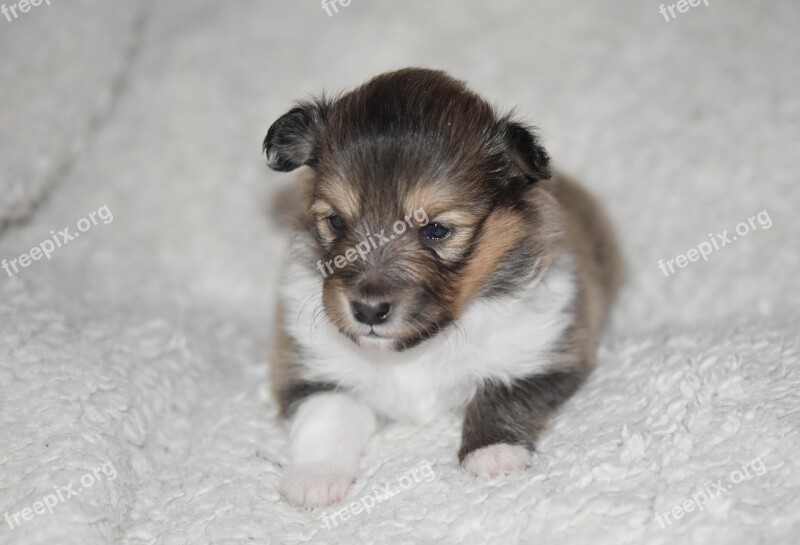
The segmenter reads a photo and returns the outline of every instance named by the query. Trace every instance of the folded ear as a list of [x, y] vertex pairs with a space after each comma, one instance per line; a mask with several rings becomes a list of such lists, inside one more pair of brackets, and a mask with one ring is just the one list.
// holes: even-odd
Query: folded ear
[[323, 104], [319, 103], [301, 103], [275, 121], [269, 129], [263, 144], [263, 149], [266, 154], [268, 167], [278, 171], [290, 171], [313, 162], [322, 123]]
[[550, 157], [536, 136], [533, 129], [520, 123], [508, 119], [504, 121], [505, 126], [504, 135], [509, 155], [515, 166], [521, 170], [524, 176], [532, 182], [550, 178]]

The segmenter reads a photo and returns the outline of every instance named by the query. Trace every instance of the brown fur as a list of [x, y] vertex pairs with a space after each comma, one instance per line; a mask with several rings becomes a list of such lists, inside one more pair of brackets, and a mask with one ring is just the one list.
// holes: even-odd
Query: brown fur
[[589, 368], [594, 367], [596, 347], [611, 305], [622, 282], [623, 270], [621, 256], [610, 224], [592, 195], [567, 177], [559, 176], [543, 185], [543, 189], [551, 193], [559, 203], [562, 213], [566, 243], [576, 257], [578, 294], [575, 311], [576, 322], [564, 342], [578, 347], [583, 356], [581, 360]]
[[[559, 254], [567, 251], [574, 261], [577, 293], [571, 312], [574, 320], [553, 351], [553, 372], [522, 378], [512, 385], [484, 384], [467, 408], [460, 458], [485, 445], [501, 442], [531, 446], [549, 415], [576, 390], [593, 365], [600, 333], [621, 280], [621, 261], [611, 228], [593, 198], [583, 188], [559, 175], [551, 176], [548, 156], [531, 129], [507, 116], [499, 116], [488, 103], [459, 82], [441, 72], [409, 68], [376, 77], [360, 87], [333, 100], [322, 99], [300, 104], [275, 122], [264, 141], [270, 167], [289, 171], [307, 164], [314, 172], [308, 207], [303, 212], [301, 235], [308, 247], [308, 267], [328, 262], [419, 209], [450, 231], [444, 239], [427, 237], [423, 225], [414, 225], [364, 257], [324, 276], [322, 299], [326, 318], [352, 341], [377, 333], [394, 342], [395, 351], [418, 345], [454, 323], [474, 299], [513, 294], [534, 277], [544, 278]], [[296, 362], [303, 356], [280, 322], [275, 351], [274, 380], [285, 413], [302, 397], [335, 386], [302, 381]], [[391, 302], [392, 313], [386, 324], [365, 326], [354, 319], [351, 304], [366, 301]], [[336, 228], [332, 217], [347, 224]]]
[[[295, 340], [287, 333], [283, 323], [284, 313], [279, 304], [276, 314], [276, 325], [270, 361], [271, 383], [275, 398], [281, 401], [285, 399], [286, 387], [295, 379], [292, 367], [299, 356], [299, 348]], [[281, 402], [279, 406], [282, 416], [287, 416], [288, 408], [285, 403]]]
[[525, 218], [520, 214], [509, 211], [496, 211], [489, 215], [484, 223], [479, 244], [462, 273], [457, 292], [452, 304], [452, 314], [457, 317], [461, 315], [466, 307], [483, 289], [487, 281], [495, 271], [506, 255], [528, 235], [529, 227], [525, 222]]

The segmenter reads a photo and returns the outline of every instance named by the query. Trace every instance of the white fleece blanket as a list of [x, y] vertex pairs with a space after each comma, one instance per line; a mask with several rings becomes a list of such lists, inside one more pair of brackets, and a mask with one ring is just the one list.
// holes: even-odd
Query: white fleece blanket
[[[800, 316], [798, 176], [800, 169], [800, 5], [795, 0], [702, 2], [667, 21], [655, 0], [441, 2], [355, 0], [328, 16], [318, 2], [218, 1], [117, 2], [52, 0], [0, 21], [0, 260], [0, 334], [0, 545], [393, 543], [794, 544], [800, 541]], [[267, 370], [275, 279], [282, 265], [284, 195], [296, 177], [269, 172], [258, 152], [269, 123], [308, 93], [349, 88], [378, 72], [407, 65], [441, 67], [470, 82], [478, 91], [537, 124], [558, 165], [585, 182], [607, 207], [618, 229], [628, 263], [628, 282], [600, 351], [600, 365], [588, 383], [553, 420], [528, 471], [500, 480], [471, 479], [456, 464], [460, 425], [456, 418], [426, 427], [390, 423], [370, 442], [359, 478], [345, 505], [306, 512], [282, 502], [276, 489], [286, 457], [286, 433], [269, 393]]]

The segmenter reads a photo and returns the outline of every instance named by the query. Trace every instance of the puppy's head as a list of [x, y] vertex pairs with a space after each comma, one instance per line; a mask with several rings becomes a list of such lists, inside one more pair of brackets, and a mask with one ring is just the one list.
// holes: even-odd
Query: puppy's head
[[515, 282], [527, 275], [536, 262], [537, 244], [533, 226], [541, 222], [541, 211], [532, 197], [536, 182], [549, 177], [549, 157], [529, 129], [507, 117], [498, 117], [488, 103], [443, 72], [419, 69], [407, 69], [379, 76], [339, 98], [302, 103], [278, 119], [269, 130], [264, 145], [270, 168], [286, 172], [307, 165], [316, 173], [307, 224], [316, 239], [326, 315], [340, 332], [361, 346], [404, 350], [430, 338], [456, 319], [475, 296], [512, 290]]

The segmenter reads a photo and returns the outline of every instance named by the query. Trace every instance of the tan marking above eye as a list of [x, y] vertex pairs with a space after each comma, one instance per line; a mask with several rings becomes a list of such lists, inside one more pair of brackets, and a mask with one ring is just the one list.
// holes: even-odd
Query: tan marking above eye
[[472, 226], [477, 225], [488, 211], [485, 204], [477, 206], [474, 196], [455, 186], [450, 181], [426, 181], [418, 183], [410, 188], [404, 199], [405, 208], [409, 210], [424, 209], [431, 222], [438, 221], [456, 226]]
[[325, 203], [347, 220], [359, 217], [359, 206], [360, 195], [356, 187], [352, 184], [345, 181], [328, 179], [320, 183], [317, 189], [317, 201], [321, 201]]
[[431, 223], [440, 223], [454, 230], [472, 228], [478, 225], [487, 211], [481, 210], [482, 206], [474, 206], [469, 196], [455, 189], [452, 184], [445, 181], [420, 183], [410, 189], [404, 199], [405, 208], [412, 211], [423, 210]]
[[326, 217], [334, 213], [335, 213], [334, 209], [326, 202], [322, 200], [317, 200], [312, 203], [310, 209], [311, 213], [317, 218], [322, 217]]
[[465, 228], [472, 228], [478, 225], [482, 218], [468, 211], [460, 210], [450, 210], [439, 213], [434, 217], [431, 217], [430, 223], [440, 223], [452, 229]]
[[415, 210], [421, 208], [429, 214], [438, 214], [449, 208], [455, 207], [461, 199], [446, 183], [427, 182], [418, 184], [409, 191], [405, 198], [406, 209]]
[[325, 244], [329, 244], [335, 241], [335, 235], [329, 221], [329, 217], [336, 212], [327, 202], [321, 200], [316, 200], [311, 204], [310, 211], [313, 216], [315, 225], [320, 236]]

